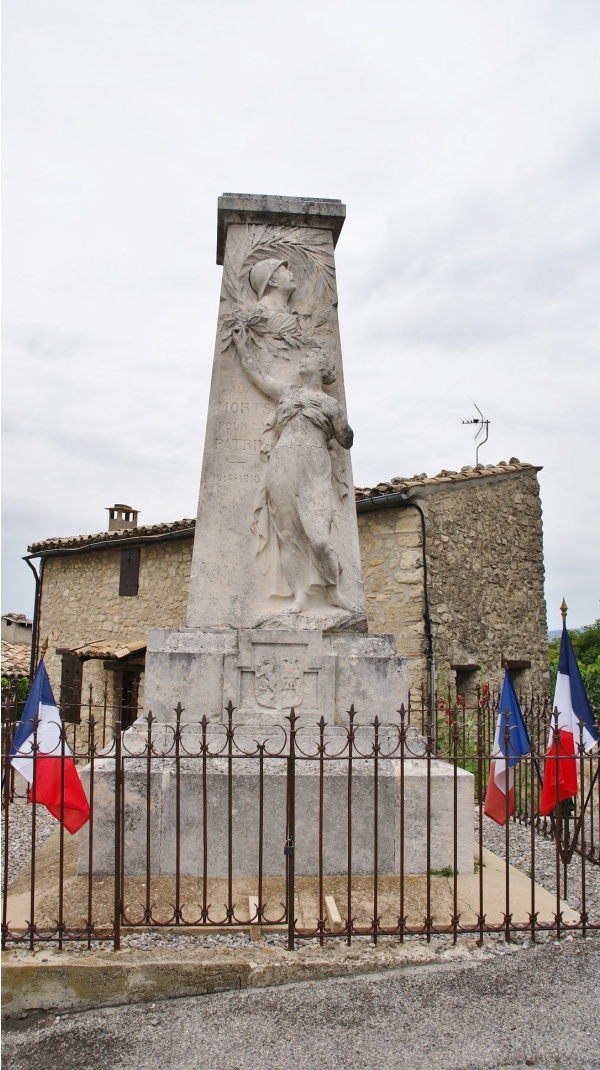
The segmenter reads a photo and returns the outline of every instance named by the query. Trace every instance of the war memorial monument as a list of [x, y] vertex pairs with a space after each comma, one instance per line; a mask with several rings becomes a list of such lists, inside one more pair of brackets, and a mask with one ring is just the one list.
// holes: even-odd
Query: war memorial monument
[[[372, 754], [374, 737], [381, 751], [398, 755], [379, 764], [377, 796], [379, 835], [378, 865], [382, 874], [398, 872], [400, 807], [402, 811], [404, 871], [424, 872], [428, 790], [431, 809], [429, 866], [439, 869], [452, 863], [454, 793], [457, 789], [458, 869], [473, 872], [473, 776], [442, 761], [422, 761], [423, 742], [413, 729], [400, 758], [398, 743], [401, 705], [407, 703], [407, 663], [396, 650], [396, 636], [368, 634], [350, 454], [354, 436], [347, 415], [338, 318], [334, 250], [345, 219], [345, 207], [339, 200], [224, 194], [218, 205], [217, 261], [223, 270], [186, 623], [183, 630], [151, 629], [148, 636], [144, 716], [123, 736], [124, 754], [142, 754], [151, 712], [153, 747], [165, 757], [155, 761], [150, 792], [145, 758], [124, 758], [124, 871], [144, 872], [149, 796], [150, 800], [152, 873], [174, 873], [176, 819], [180, 837], [179, 867], [184, 874], [201, 874], [203, 819], [210, 832], [205, 863], [213, 877], [227, 872], [229, 791], [232, 802], [233, 870], [247, 876], [256, 870], [259, 777], [256, 747], [278, 757], [264, 757], [262, 787], [264, 872], [275, 875], [285, 872], [287, 764], [292, 726], [297, 755], [317, 755], [319, 745], [327, 747], [321, 789], [318, 760], [297, 760], [294, 790], [296, 873], [310, 875], [317, 866], [316, 817], [322, 792], [324, 872], [343, 873], [347, 856], [348, 779], [346, 755], [350, 722], [355, 755]], [[373, 872], [374, 761], [354, 761], [352, 862], [356, 873]], [[113, 852], [115, 766], [98, 760], [95, 775], [94, 870], [109, 872]], [[208, 739], [213, 754], [203, 775], [198, 755]], [[180, 707], [177, 762], [173, 750], [178, 702]], [[80, 872], [86, 869], [85, 835], [80, 852]], [[226, 733], [235, 725], [234, 742]]]

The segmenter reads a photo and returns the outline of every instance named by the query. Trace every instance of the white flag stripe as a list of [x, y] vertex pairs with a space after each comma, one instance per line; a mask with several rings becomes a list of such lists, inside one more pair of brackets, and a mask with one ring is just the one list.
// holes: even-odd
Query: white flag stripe
[[[39, 711], [39, 720], [37, 732], [38, 755], [61, 757], [63, 753], [61, 741], [61, 723], [59, 711], [56, 706], [40, 704]], [[32, 733], [25, 741], [18, 752], [11, 759], [12, 766], [19, 771], [30, 784], [33, 782], [34, 770], [33, 748], [34, 734]], [[71, 757], [72, 753], [66, 740], [64, 746], [64, 757]]]
[[[495, 783], [499, 790], [506, 795], [506, 760], [496, 758], [493, 763], [493, 775]], [[508, 773], [508, 791], [514, 786], [514, 769], [509, 768]]]
[[[498, 715], [493, 748], [491, 757], [494, 763], [494, 776], [497, 787], [506, 795], [506, 771], [507, 763], [504, 751], [504, 732], [502, 728], [502, 715], [500, 712]], [[509, 791], [512, 786], [514, 781], [514, 774], [512, 769], [509, 769]]]
[[[595, 746], [596, 742], [585, 725], [580, 722], [572, 706], [571, 687], [570, 677], [566, 674], [558, 673], [557, 676], [552, 714], [558, 709], [558, 729], [572, 734], [575, 747], [575, 751], [577, 755], [580, 741], [580, 723], [583, 729], [582, 737], [584, 749], [587, 753]], [[548, 750], [551, 746], [553, 741], [553, 735], [556, 724], [553, 716], [551, 721], [549, 733]]]

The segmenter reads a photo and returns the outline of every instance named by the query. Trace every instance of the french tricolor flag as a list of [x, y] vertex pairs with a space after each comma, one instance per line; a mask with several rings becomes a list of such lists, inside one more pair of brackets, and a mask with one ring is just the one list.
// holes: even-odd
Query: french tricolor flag
[[514, 768], [530, 750], [530, 741], [510, 673], [506, 669], [500, 700], [495, 736], [492, 752], [490, 774], [484, 807], [484, 813], [500, 825], [504, 825], [507, 819], [514, 811]]
[[[62, 723], [43, 660], [37, 669], [22, 716], [15, 734], [9, 757], [11, 765], [20, 772], [30, 785], [28, 800], [43, 804], [64, 826], [72, 834], [78, 831], [90, 817], [89, 804], [79, 777], [71, 751], [66, 741], [61, 742]], [[34, 721], [37, 717], [37, 738], [34, 732]], [[38, 743], [34, 760], [34, 737]]]
[[545, 817], [552, 811], [558, 802], [576, 795], [578, 791], [577, 765], [581, 742], [585, 753], [591, 751], [600, 739], [567, 629], [564, 619], [554, 699], [553, 711], [559, 711], [557, 720], [553, 717], [549, 737], [540, 802], [540, 814]]

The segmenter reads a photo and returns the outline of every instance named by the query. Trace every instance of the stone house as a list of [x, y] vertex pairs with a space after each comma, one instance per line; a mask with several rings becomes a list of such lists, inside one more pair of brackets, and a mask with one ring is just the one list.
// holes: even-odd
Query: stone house
[[499, 684], [505, 668], [509, 668], [517, 687], [545, 686], [548, 681], [547, 630], [544, 582], [542, 514], [537, 475], [540, 468], [512, 459], [510, 463], [462, 468], [460, 472], [443, 471], [435, 477], [398, 478], [370, 489], [356, 491], [362, 562], [370, 630], [393, 632], [398, 638], [398, 651], [409, 658], [412, 686], [424, 678], [433, 658], [437, 688], [448, 686], [470, 700], [479, 681]]
[[[413, 688], [434, 676], [438, 687], [450, 686], [469, 699], [480, 679], [498, 683], [506, 666], [512, 670], [518, 684], [543, 686], [547, 681], [547, 634], [538, 468], [512, 458], [511, 462], [401, 479], [355, 490], [370, 632], [396, 634], [399, 654], [408, 658], [410, 683]], [[29, 546], [29, 561], [39, 561], [34, 642], [48, 644], [46, 663], [54, 688], [61, 693], [66, 718], [76, 722], [85, 710], [92, 687], [96, 704], [103, 702], [128, 725], [143, 705], [143, 678], [147, 628], [155, 626], [184, 628], [195, 522], [190, 520], [147, 526], [137, 525], [137, 512], [126, 505], [111, 508], [108, 532], [47, 540]]]
[[25, 645], [31, 647], [32, 641], [32, 628], [33, 622], [24, 613], [8, 613], [1, 616], [1, 640], [10, 644]]

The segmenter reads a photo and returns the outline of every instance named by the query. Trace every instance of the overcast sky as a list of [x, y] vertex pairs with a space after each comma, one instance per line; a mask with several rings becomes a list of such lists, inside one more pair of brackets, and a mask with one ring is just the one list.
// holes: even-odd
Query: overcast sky
[[32, 540], [105, 530], [108, 505], [122, 501], [140, 509], [143, 524], [195, 517], [221, 274], [215, 262], [217, 196], [226, 191], [342, 198], [348, 214], [336, 251], [340, 317], [349, 419], [355, 430], [353, 465], [356, 485], [476, 463], [472, 428], [460, 425], [479, 406], [492, 423], [481, 463], [519, 458], [541, 466], [549, 628], [560, 627], [559, 603], [566, 596], [570, 626], [582, 626], [600, 616], [599, 389], [600, 195], [600, 7], [597, 0], [307, 0], [297, 3], [212, 0], [4, 0], [4, 239], [4, 543], [2, 611], [33, 611], [33, 580], [21, 557]]

